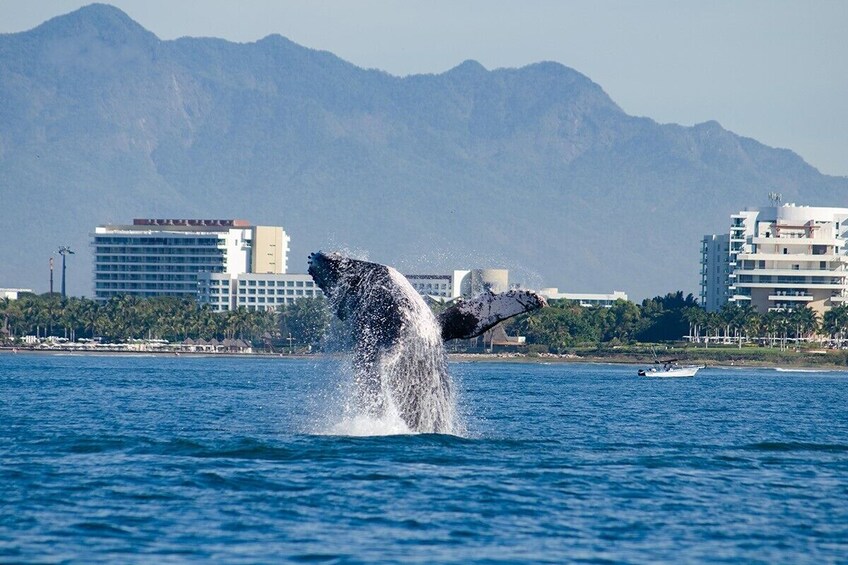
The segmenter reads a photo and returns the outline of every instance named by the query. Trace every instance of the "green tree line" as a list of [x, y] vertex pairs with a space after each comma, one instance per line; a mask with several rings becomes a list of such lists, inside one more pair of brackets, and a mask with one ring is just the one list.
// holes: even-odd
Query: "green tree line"
[[[65, 337], [72, 340], [99, 337], [106, 341], [117, 342], [133, 339], [163, 339], [174, 342], [187, 339], [238, 338], [258, 342], [275, 341], [284, 345], [319, 346], [328, 332], [335, 336], [332, 343], [344, 345], [346, 334], [331, 314], [323, 297], [305, 297], [275, 311], [239, 309], [218, 313], [191, 300], [165, 297], [142, 298], [126, 295], [113, 298], [103, 304], [84, 298], [63, 299], [56, 293], [43, 295], [23, 294], [18, 300], [0, 299], [0, 340], [7, 341], [26, 335]], [[639, 304], [619, 299], [608, 308], [582, 307], [576, 302], [564, 300], [551, 301], [550, 307], [514, 319], [507, 324], [507, 333], [522, 335], [536, 348], [561, 353], [577, 346], [642, 342], [655, 343], [685, 339], [707, 346], [718, 341], [737, 343], [750, 342], [785, 347], [788, 341], [826, 335], [840, 343], [848, 336], [848, 306], [833, 307], [821, 318], [805, 305], [792, 310], [758, 313], [748, 305], [726, 304], [720, 312], [709, 313], [700, 307], [695, 297], [678, 292], [644, 300]], [[434, 310], [442, 309], [444, 305], [434, 304]]]
[[274, 312], [260, 310], [252, 311], [242, 308], [219, 313], [214, 312], [207, 306], [198, 306], [194, 300], [169, 297], [140, 298], [130, 295], [117, 296], [102, 304], [87, 298], [72, 297], [63, 300], [58, 293], [40, 295], [22, 294], [18, 300], [0, 299], [0, 340], [8, 341], [25, 335], [66, 337], [71, 340], [100, 338], [109, 342], [120, 342], [132, 339], [164, 339], [170, 341], [181, 341], [188, 338], [217, 339], [238, 338], [255, 342], [292, 337], [293, 344], [310, 345], [319, 341], [329, 323], [329, 313], [322, 298], [305, 298]]
[[576, 346], [641, 342], [664, 342], [685, 339], [708, 346], [710, 342], [736, 343], [741, 347], [743, 342], [785, 347], [788, 341], [829, 337], [840, 345], [848, 335], [848, 306], [843, 305], [832, 308], [821, 317], [813, 310], [804, 305], [788, 310], [775, 310], [760, 314], [747, 303], [727, 303], [719, 312], [707, 313], [692, 295], [685, 296], [679, 291], [645, 300], [640, 304], [619, 300], [608, 308], [585, 308], [572, 301], [552, 301], [550, 307], [516, 319], [508, 328], [508, 332], [525, 336], [528, 343], [560, 353]]

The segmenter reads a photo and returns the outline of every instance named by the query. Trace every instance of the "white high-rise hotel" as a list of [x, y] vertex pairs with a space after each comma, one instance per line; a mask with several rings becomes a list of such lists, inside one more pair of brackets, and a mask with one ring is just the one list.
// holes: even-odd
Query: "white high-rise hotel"
[[708, 311], [717, 311], [725, 302], [749, 302], [760, 314], [776, 308], [788, 310], [805, 305], [820, 313], [848, 301], [848, 209], [784, 205], [745, 210], [731, 216], [730, 233], [717, 236], [705, 236], [702, 241], [701, 301]]
[[99, 225], [91, 236], [94, 255], [94, 293], [97, 300], [104, 301], [114, 296], [126, 294], [146, 297], [168, 295], [194, 298], [198, 291], [198, 276], [202, 273], [221, 273], [231, 279], [242, 273], [285, 273], [289, 239], [282, 227], [268, 226], [254, 226], [243, 220], [147, 219], [135, 219], [132, 225]]

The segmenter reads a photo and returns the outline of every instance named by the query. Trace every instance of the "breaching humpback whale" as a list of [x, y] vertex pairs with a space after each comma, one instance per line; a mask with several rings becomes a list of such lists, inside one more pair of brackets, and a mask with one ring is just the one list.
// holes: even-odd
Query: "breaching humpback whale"
[[546, 306], [546, 299], [532, 292], [512, 290], [498, 295], [488, 291], [472, 299], [459, 302], [436, 317], [420, 295], [398, 271], [385, 265], [349, 258], [337, 253], [316, 252], [310, 255], [308, 272], [324, 293], [338, 318], [345, 322], [355, 341], [354, 354], [355, 380], [360, 408], [377, 418], [389, 411], [397, 412], [411, 431], [431, 433], [455, 433], [456, 408], [443, 345], [444, 340], [476, 337], [505, 319]]

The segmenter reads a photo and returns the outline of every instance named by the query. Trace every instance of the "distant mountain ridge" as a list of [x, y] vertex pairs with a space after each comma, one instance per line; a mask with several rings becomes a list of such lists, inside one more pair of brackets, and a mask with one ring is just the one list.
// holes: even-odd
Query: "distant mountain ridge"
[[79, 253], [69, 260], [69, 290], [76, 294], [91, 294], [89, 234], [98, 223], [127, 223], [134, 217], [241, 217], [263, 224], [283, 225], [292, 238], [290, 271], [303, 271], [309, 250], [348, 246], [408, 272], [481, 266], [511, 268], [514, 280], [575, 291], [625, 290], [634, 298], [698, 288], [698, 241], [703, 234], [726, 230], [731, 212], [764, 203], [767, 191], [776, 191], [798, 204], [848, 206], [848, 178], [823, 176], [790, 150], [771, 148], [724, 130], [716, 121], [685, 127], [628, 115], [591, 79], [558, 63], [544, 62], [517, 69], [488, 70], [469, 60], [442, 74], [401, 77], [357, 67], [327, 52], [306, 49], [276, 34], [246, 45], [206, 37], [162, 41], [113, 6], [93, 4], [23, 33], [0, 35], [0, 222], [8, 239], [0, 248], [0, 286], [31, 286], [46, 291], [48, 256], [60, 245], [71, 244]]

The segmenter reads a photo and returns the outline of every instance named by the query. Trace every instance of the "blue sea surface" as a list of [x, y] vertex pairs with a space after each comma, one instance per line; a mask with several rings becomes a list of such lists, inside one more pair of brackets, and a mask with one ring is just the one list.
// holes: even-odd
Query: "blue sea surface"
[[758, 369], [704, 369], [693, 379], [648, 379], [636, 377], [636, 367], [582, 364], [451, 363], [468, 432], [465, 437], [434, 435], [389, 435], [362, 437], [339, 435], [338, 414], [346, 371], [337, 360], [0, 354], [0, 562], [233, 563], [279, 562], [342, 563], [659, 562], [848, 563], [848, 373], [807, 373]]

